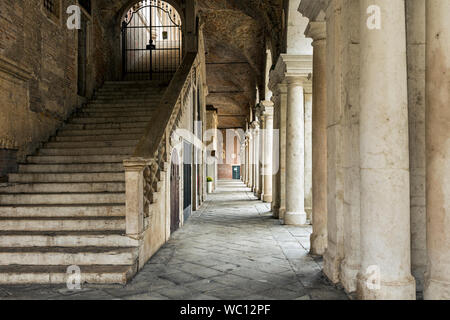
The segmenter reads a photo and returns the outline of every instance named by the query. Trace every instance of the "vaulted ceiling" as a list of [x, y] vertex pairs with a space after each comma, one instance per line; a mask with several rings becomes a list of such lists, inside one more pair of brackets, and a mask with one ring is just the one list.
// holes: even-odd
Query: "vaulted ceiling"
[[204, 24], [203, 29], [206, 47], [207, 81], [209, 92], [207, 99], [207, 104], [212, 105], [218, 110], [220, 128], [231, 128], [244, 127], [249, 114], [249, 106], [254, 106], [257, 94], [256, 87], [264, 88], [265, 40], [266, 36], [273, 38], [281, 34], [281, 22], [282, 0], [198, 0], [198, 10]]
[[[202, 22], [206, 49], [207, 81], [209, 92], [206, 103], [218, 109], [220, 128], [235, 128], [244, 127], [249, 114], [249, 107], [255, 105], [257, 87], [264, 91], [265, 50], [265, 37], [270, 38], [275, 55], [281, 51], [282, 19], [283, 0], [197, 0], [197, 9]], [[118, 14], [122, 12], [136, 0], [98, 0], [96, 4], [103, 17], [114, 17], [109, 28], [117, 27], [115, 23]], [[183, 0], [173, 0], [179, 2]]]

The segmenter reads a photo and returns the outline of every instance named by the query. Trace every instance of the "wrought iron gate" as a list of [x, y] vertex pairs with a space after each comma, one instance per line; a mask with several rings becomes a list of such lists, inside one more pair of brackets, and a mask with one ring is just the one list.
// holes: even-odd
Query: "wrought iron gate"
[[145, 0], [138, 3], [131, 8], [122, 23], [122, 37], [123, 77], [127, 80], [170, 80], [178, 68], [181, 63], [182, 55], [182, 32], [181, 19], [177, 11], [170, 5], [164, 1], [156, 0]]

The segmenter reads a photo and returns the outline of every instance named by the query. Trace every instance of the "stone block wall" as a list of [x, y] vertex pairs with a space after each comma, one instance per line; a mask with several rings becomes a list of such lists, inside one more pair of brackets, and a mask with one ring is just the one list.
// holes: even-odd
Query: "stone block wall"
[[[78, 30], [68, 30], [66, 22], [69, 16], [66, 12], [68, 6], [75, 4], [76, 0], [55, 0], [58, 9], [56, 15], [49, 13], [43, 6], [43, 0], [28, 1], [24, 0], [1, 0], [0, 5], [0, 105], [0, 149], [16, 150], [19, 162], [39, 147], [39, 144], [48, 140], [77, 107], [81, 106], [86, 98], [77, 96], [78, 48]], [[90, 54], [87, 63], [87, 96], [91, 95], [94, 89], [104, 82], [106, 66], [105, 53], [102, 49], [102, 42], [104, 30], [97, 18], [96, 1], [93, 1], [92, 19], [87, 32], [90, 33], [88, 46]]]

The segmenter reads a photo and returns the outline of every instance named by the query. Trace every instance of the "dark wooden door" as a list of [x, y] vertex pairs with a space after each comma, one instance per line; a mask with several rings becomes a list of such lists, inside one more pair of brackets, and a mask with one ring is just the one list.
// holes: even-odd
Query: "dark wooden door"
[[175, 232], [179, 228], [180, 222], [180, 196], [179, 189], [180, 185], [179, 180], [180, 182], [179, 165], [178, 156], [176, 152], [174, 152], [172, 157], [171, 166], [171, 176], [170, 180], [171, 196], [171, 233]]

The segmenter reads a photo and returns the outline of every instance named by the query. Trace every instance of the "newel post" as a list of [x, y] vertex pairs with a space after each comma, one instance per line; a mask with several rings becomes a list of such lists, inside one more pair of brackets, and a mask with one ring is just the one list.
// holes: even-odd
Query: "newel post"
[[125, 173], [126, 203], [126, 235], [138, 235], [143, 232], [144, 224], [144, 168], [149, 165], [149, 161], [142, 159], [130, 159], [123, 162]]

